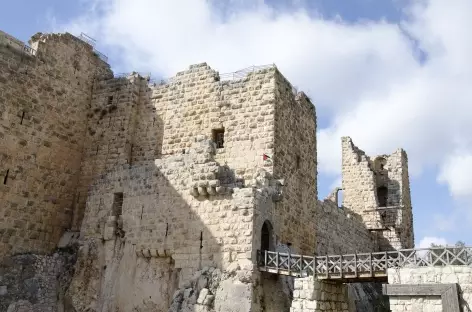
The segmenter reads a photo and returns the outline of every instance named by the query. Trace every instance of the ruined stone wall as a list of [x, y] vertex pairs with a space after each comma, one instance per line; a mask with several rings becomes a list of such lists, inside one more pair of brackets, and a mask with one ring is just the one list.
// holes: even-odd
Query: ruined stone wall
[[86, 129], [86, 115], [90, 105], [92, 84], [95, 79], [112, 75], [109, 67], [93, 53], [92, 47], [69, 34], [53, 35], [36, 34], [32, 39], [32, 45], [35, 50], [33, 56], [30, 50], [21, 50], [16, 46], [6, 45], [3, 39], [0, 48], [0, 197], [2, 203], [0, 207], [0, 255], [22, 252], [49, 252], [55, 247], [64, 229], [70, 226], [72, 215], [72, 209], [83, 147], [83, 139]]
[[285, 244], [291, 244], [295, 253], [313, 254], [315, 247], [315, 215], [317, 192], [316, 113], [313, 105], [304, 93], [300, 92], [295, 95], [291, 85], [280, 73], [276, 78], [276, 90], [274, 155], [273, 159], [275, 179], [284, 179], [283, 196], [281, 202], [276, 203], [274, 213], [276, 222], [281, 227], [277, 233], [281, 242]]
[[342, 141], [342, 176], [343, 206], [361, 216], [367, 228], [373, 230], [381, 250], [408, 248], [413, 247], [413, 236], [412, 213], [409, 184], [407, 160], [406, 154], [401, 148], [390, 155], [382, 155], [374, 157], [369, 157], [364, 152], [354, 145], [350, 138], [344, 137]]
[[[421, 284], [452, 284], [457, 283], [459, 286], [459, 301], [462, 311], [470, 311], [472, 304], [472, 268], [465, 266], [447, 266], [443, 267], [406, 268], [392, 269], [388, 269], [388, 284], [414, 285]], [[407, 311], [430, 312], [443, 311], [440, 296], [389, 296], [390, 308], [392, 312]]]

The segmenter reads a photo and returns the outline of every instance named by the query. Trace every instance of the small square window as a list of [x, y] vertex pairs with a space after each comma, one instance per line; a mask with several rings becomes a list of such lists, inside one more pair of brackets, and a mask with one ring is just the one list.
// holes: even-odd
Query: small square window
[[213, 142], [215, 142], [217, 148], [219, 149], [224, 147], [224, 128], [222, 129], [216, 129], [212, 130]]

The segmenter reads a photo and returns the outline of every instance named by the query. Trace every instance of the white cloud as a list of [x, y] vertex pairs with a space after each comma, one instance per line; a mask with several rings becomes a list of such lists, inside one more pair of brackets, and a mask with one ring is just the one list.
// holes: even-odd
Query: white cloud
[[429, 236], [425, 236], [420, 242], [418, 246], [418, 248], [430, 248], [432, 244], [444, 246], [448, 245], [448, 244], [445, 238], [439, 237]]
[[[222, 13], [205, 0], [89, 0], [91, 10], [65, 27], [75, 33], [86, 32], [100, 40], [107, 50], [121, 57], [124, 69], [146, 71], [171, 76], [191, 64], [205, 61], [222, 73], [254, 65], [274, 62], [293, 84], [306, 91], [319, 109], [329, 113], [332, 118], [329, 127], [319, 131], [319, 171], [329, 174], [340, 174], [340, 136], [349, 135], [359, 147], [372, 154], [393, 152], [398, 147], [404, 147], [409, 155], [409, 164], [412, 175], [418, 174], [426, 167], [441, 168], [441, 173], [437, 180], [447, 184], [453, 196], [472, 195], [472, 184], [464, 168], [471, 168], [472, 140], [470, 122], [472, 118], [472, 36], [468, 33], [472, 26], [472, 0], [456, 0], [453, 5], [443, 0], [417, 1], [405, 10], [410, 14], [400, 25], [383, 22], [346, 23], [309, 17], [303, 8], [289, 13], [276, 13], [260, 1], [249, 6], [247, 1], [231, 1], [232, 7], [226, 6], [225, 19], [220, 18]], [[424, 64], [419, 61], [419, 48], [429, 57]], [[458, 144], [469, 147], [457, 152]]]
[[466, 152], [455, 152], [457, 153], [448, 156], [443, 164], [438, 177], [438, 182], [442, 183], [446, 183], [449, 187], [450, 193], [457, 197], [472, 197], [472, 153], [470, 154]]

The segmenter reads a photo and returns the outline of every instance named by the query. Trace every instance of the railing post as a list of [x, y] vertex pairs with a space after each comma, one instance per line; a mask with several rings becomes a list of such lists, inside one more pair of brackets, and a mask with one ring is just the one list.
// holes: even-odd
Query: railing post
[[326, 268], [326, 279], [330, 278], [329, 277], [329, 267], [328, 260], [328, 256], [325, 256], [325, 258], [326, 262], [325, 260]]
[[316, 273], [317, 263], [317, 259], [316, 255], [314, 255], [313, 262], [313, 274], [314, 278], [316, 278], [317, 272]]
[[372, 260], [372, 253], [369, 253], [369, 263], [370, 277], [374, 276], [373, 275]]
[[291, 275], [291, 255], [289, 251], [288, 256], [288, 274]]
[[359, 277], [358, 276], [357, 260], [357, 253], [355, 253], [354, 256], [354, 266], [355, 264], [354, 270], [355, 278]]
[[385, 251], [385, 274], [387, 274], [388, 264], [389, 266], [387, 251]]
[[276, 252], [276, 263], [277, 275], [279, 272], [279, 252]]
[[303, 271], [304, 263], [303, 258], [303, 254], [301, 254], [300, 257], [300, 276], [302, 272]]
[[343, 255], [340, 255], [340, 277], [343, 278]]

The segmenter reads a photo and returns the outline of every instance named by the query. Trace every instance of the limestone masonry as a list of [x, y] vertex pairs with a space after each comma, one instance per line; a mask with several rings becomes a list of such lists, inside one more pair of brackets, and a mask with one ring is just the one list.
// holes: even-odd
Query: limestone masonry
[[[347, 137], [342, 138], [342, 185], [323, 201], [318, 200], [317, 183], [316, 113], [314, 103], [302, 92], [297, 92], [273, 64], [246, 70], [240, 79], [227, 80], [205, 63], [192, 65], [168, 80], [156, 83], [138, 73], [116, 76], [90, 44], [70, 34], [36, 34], [31, 38], [30, 47], [0, 31], [0, 260], [0, 311], [293, 311], [356, 311], [374, 311], [373, 298], [379, 298], [379, 285], [332, 285], [307, 278], [299, 280], [260, 272], [255, 265], [259, 250], [273, 250], [312, 255], [383, 251], [413, 247], [414, 241], [407, 155], [401, 148], [390, 155], [368, 156]], [[399, 306], [415, 304], [398, 298], [394, 303], [394, 311], [406, 311]], [[358, 297], [367, 288], [371, 294]], [[343, 202], [337, 201], [342, 190]]]

